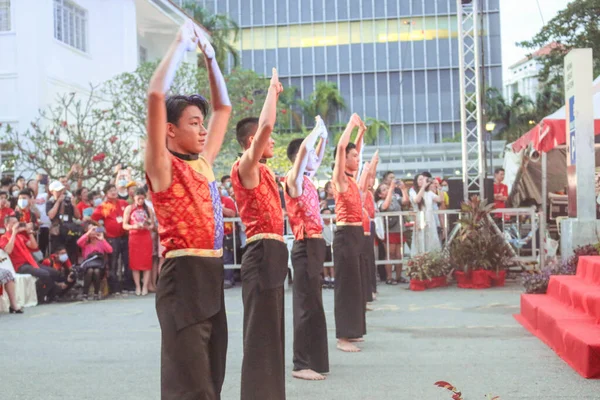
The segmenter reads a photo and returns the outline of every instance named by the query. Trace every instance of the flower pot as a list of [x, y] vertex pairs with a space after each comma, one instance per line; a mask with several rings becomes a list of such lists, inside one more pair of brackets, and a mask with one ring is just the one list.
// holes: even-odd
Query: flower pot
[[500, 286], [505, 286], [506, 272], [506, 270], [502, 270], [497, 272], [493, 271], [488, 271], [491, 280], [491, 284], [493, 287]]
[[490, 288], [491, 286], [491, 279], [489, 271], [481, 269], [473, 271], [472, 276], [473, 288], [479, 289]]
[[454, 273], [457, 280], [458, 286], [460, 288], [473, 288], [472, 275], [471, 271], [468, 272], [456, 271]]
[[430, 281], [412, 279], [411, 278], [409, 286], [410, 290], [415, 291], [423, 291], [427, 289], [427, 282], [429, 282]]

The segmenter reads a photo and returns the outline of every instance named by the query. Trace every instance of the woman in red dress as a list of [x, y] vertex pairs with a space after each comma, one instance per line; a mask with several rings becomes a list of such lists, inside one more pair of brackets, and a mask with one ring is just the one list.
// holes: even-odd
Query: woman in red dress
[[[146, 201], [146, 192], [142, 189], [138, 189], [135, 194], [134, 203], [126, 208], [124, 212], [123, 224], [123, 228], [129, 232], [129, 263], [132, 271], [136, 289], [136, 295], [147, 295], [148, 291], [148, 286], [151, 280], [153, 245], [151, 233], [153, 229], [155, 217], [152, 209], [147, 206]], [[140, 288], [140, 271], [143, 271], [143, 289]]]

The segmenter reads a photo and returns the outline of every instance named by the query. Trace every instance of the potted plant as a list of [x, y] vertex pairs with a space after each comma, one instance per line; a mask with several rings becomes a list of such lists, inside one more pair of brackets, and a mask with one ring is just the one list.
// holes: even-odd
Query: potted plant
[[410, 289], [416, 291], [420, 291], [437, 287], [446, 286], [446, 275], [448, 268], [448, 263], [446, 257], [440, 252], [430, 252], [421, 254], [410, 259], [407, 264], [407, 272], [410, 279]]
[[494, 207], [485, 201], [481, 201], [478, 196], [473, 196], [470, 201], [461, 204], [461, 216], [457, 222], [459, 227], [456, 235], [447, 247], [451, 264], [455, 271], [455, 276], [458, 282], [458, 286], [464, 288], [488, 288], [494, 285], [503, 286], [506, 270], [511, 261], [511, 254], [510, 249], [501, 235], [497, 233], [490, 215]]

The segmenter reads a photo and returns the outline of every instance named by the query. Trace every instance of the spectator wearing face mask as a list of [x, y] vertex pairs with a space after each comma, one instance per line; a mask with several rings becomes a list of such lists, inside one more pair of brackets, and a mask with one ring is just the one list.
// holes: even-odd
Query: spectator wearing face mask
[[20, 191], [19, 187], [15, 184], [14, 183], [11, 187], [9, 194], [10, 194], [9, 199], [11, 208], [14, 209], [17, 207], [18, 198]]
[[107, 261], [106, 263], [107, 256], [113, 252], [113, 247], [104, 239], [105, 228], [99, 226], [94, 222], [89, 224], [87, 232], [78, 240], [78, 245], [81, 247], [84, 260], [81, 264], [80, 268], [84, 275], [83, 299], [87, 300], [90, 287], [93, 282], [94, 286], [94, 299], [99, 301], [101, 297], [100, 290], [101, 282], [105, 275]]
[[3, 191], [0, 191], [0, 235], [6, 233], [6, 229], [4, 223], [5, 217], [14, 215], [14, 210], [10, 206], [9, 196], [7, 192]]
[[42, 261], [40, 268], [48, 272], [60, 290], [57, 294], [60, 297], [64, 297], [67, 293], [76, 283], [76, 276], [72, 268], [66, 248], [63, 246], [58, 246], [50, 256]]
[[18, 217], [19, 221], [27, 224], [32, 223], [34, 232], [37, 232], [38, 223], [40, 215], [39, 211], [32, 200], [33, 194], [30, 189], [23, 189], [19, 194], [17, 202], [17, 206], [15, 209], [15, 213]]
[[80, 226], [75, 223], [75, 220], [81, 219], [81, 215], [78, 209], [74, 205], [72, 196], [68, 192], [66, 187], [60, 181], [54, 181], [49, 185], [49, 189], [51, 196], [46, 203], [47, 214], [51, 222], [50, 233], [50, 251], [52, 252], [59, 246], [65, 246], [69, 255], [71, 262], [76, 264], [78, 256], [77, 240], [80, 235]]
[[231, 187], [231, 179], [230, 175], [223, 175], [221, 179], [221, 186], [225, 188], [228, 192]]

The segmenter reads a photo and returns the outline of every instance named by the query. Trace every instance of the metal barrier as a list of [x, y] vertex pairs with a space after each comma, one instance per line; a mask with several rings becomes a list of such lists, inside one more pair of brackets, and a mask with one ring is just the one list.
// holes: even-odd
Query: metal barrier
[[[544, 263], [544, 252], [543, 245], [545, 216], [538, 212], [533, 208], [517, 208], [497, 209], [493, 211], [494, 220], [497, 233], [501, 234], [514, 253], [515, 259], [520, 263], [539, 263], [542, 267]], [[423, 212], [407, 211], [400, 212], [384, 212], [376, 214], [376, 219], [380, 218], [379, 224], [383, 224], [385, 234], [383, 239], [376, 238], [376, 242], [384, 243], [385, 255], [382, 259], [376, 252], [376, 265], [402, 265], [411, 258], [410, 249], [415, 245], [414, 241], [415, 225], [423, 222], [426, 217]], [[459, 210], [437, 210], [433, 212], [436, 223], [440, 250], [450, 241], [457, 230], [455, 223], [463, 213]], [[225, 224], [230, 223], [233, 247], [224, 251], [233, 251], [233, 262], [225, 265], [225, 269], [237, 269], [241, 267], [241, 260], [245, 245], [245, 239], [244, 230], [240, 218], [224, 218]], [[294, 238], [286, 216], [284, 238], [291, 253]], [[390, 225], [399, 227], [399, 236], [400, 246], [390, 246]], [[329, 225], [335, 233], [335, 214], [322, 214], [323, 221], [329, 221]], [[425, 250], [438, 248], [436, 244], [429, 243], [425, 235], [423, 246]], [[331, 247], [331, 262], [325, 262], [324, 267], [333, 267], [333, 248]], [[395, 254], [389, 252], [393, 247]]]

